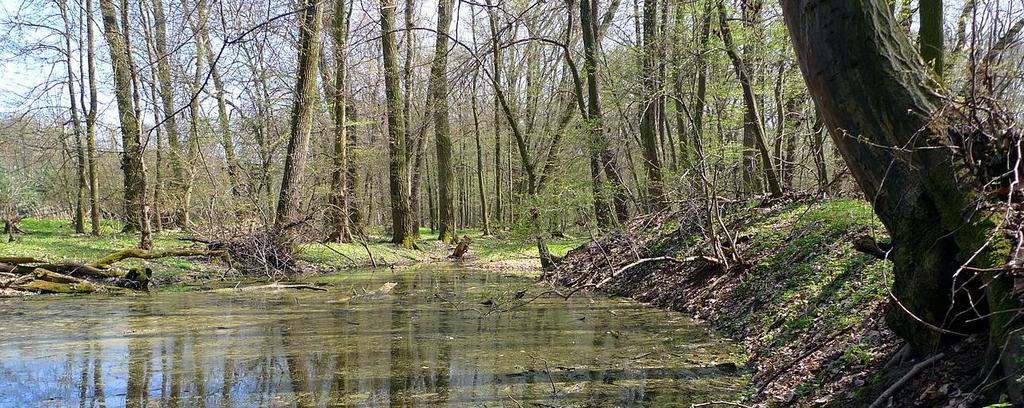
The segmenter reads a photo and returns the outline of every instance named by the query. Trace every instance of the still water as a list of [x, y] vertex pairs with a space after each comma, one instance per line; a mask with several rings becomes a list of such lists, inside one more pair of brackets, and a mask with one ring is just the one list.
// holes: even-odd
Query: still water
[[683, 406], [710, 400], [729, 399], [744, 386], [745, 377], [732, 364], [740, 359], [738, 347], [681, 314], [652, 309], [630, 301], [578, 294], [567, 300], [547, 296], [522, 305], [544, 289], [525, 277], [439, 266], [426, 266], [403, 270], [348, 272], [319, 278], [329, 291], [250, 291], [164, 292], [134, 296], [37, 297], [28, 299], [0, 299], [0, 406], [107, 407], [128, 406], [249, 407], [253, 406], [312, 407], [337, 406]]

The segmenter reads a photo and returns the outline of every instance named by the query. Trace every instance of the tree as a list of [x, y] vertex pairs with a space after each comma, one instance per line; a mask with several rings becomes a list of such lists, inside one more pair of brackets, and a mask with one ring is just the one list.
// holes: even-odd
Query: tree
[[170, 62], [170, 54], [168, 53], [166, 19], [163, 7], [162, 0], [153, 0], [152, 6], [153, 12], [156, 57], [157, 79], [162, 110], [165, 116], [163, 123], [168, 145], [168, 159], [171, 170], [171, 177], [169, 177], [168, 190], [176, 204], [175, 210], [180, 227], [188, 227], [184, 223], [186, 218], [184, 212], [188, 210], [179, 202], [182, 198], [182, 190], [185, 180], [181, 156], [182, 152], [176, 110], [174, 103], [175, 91], [172, 81]]
[[346, 9], [346, 0], [335, 0], [332, 19], [333, 25], [331, 34], [334, 48], [335, 78], [333, 101], [334, 128], [335, 136], [333, 147], [333, 155], [330, 197], [332, 229], [329, 237], [329, 241], [346, 242], [351, 240], [351, 232], [349, 227], [348, 200], [348, 142], [347, 107], [348, 101], [346, 95], [348, 90], [347, 77], [348, 73], [346, 64], [349, 26], [349, 15]]
[[656, 0], [643, 0], [643, 33], [641, 57], [641, 74], [643, 79], [644, 97], [640, 127], [640, 135], [644, 160], [644, 165], [648, 180], [649, 203], [656, 211], [666, 208], [666, 200], [663, 183], [661, 156], [657, 133], [660, 110], [658, 104], [660, 100], [658, 94], [660, 85], [658, 71], [659, 53], [657, 27], [657, 5]]
[[394, 0], [382, 0], [380, 5], [381, 19], [381, 40], [383, 59], [386, 106], [387, 110], [389, 157], [389, 184], [391, 200], [392, 242], [408, 248], [414, 247], [414, 235], [409, 196], [409, 162], [407, 158], [404, 109], [397, 58], [398, 51], [395, 36], [395, 7]]
[[[978, 303], [983, 279], [988, 310], [970, 311], [987, 318], [993, 346], [1008, 348], [1000, 354], [1014, 400], [1020, 400], [1019, 363], [1022, 340], [1014, 320], [1018, 313], [1007, 313], [1020, 305], [1010, 295], [1010, 278], [995, 272], [1007, 263], [1013, 245], [999, 230], [999, 217], [984, 206], [984, 197], [956, 148], [966, 126], [950, 116], [947, 120], [934, 120], [945, 107], [946, 100], [884, 0], [857, 0], [837, 2], [819, 2], [807, 8], [801, 0], [784, 0], [784, 16], [807, 86], [840, 152], [893, 240], [894, 283], [893, 294], [897, 302], [887, 315], [890, 326], [918, 351], [931, 352], [957, 333], [972, 333], [984, 328], [982, 319], [967, 322], [961, 313], [974, 305], [984, 310], [986, 305]], [[977, 273], [981, 279], [970, 278]]]
[[920, 0], [919, 5], [920, 22], [919, 39], [920, 55], [938, 77], [942, 77], [944, 70], [944, 35], [943, 26], [944, 22], [943, 11], [943, 4], [942, 0]]
[[448, 57], [448, 29], [451, 23], [453, 0], [439, 0], [434, 59], [431, 68], [429, 89], [430, 107], [434, 121], [437, 162], [438, 203], [438, 239], [447, 243], [457, 240], [457, 231], [455, 221], [454, 172], [452, 157], [452, 142], [450, 132], [448, 101], [447, 61]]
[[95, 67], [94, 32], [94, 26], [92, 19], [94, 13], [92, 0], [86, 0], [86, 16], [85, 20], [87, 36], [87, 57], [89, 97], [89, 106], [86, 116], [86, 147], [88, 166], [88, 180], [90, 196], [90, 210], [91, 232], [94, 236], [100, 235], [99, 193], [96, 169], [96, 127], [98, 104]]
[[77, 102], [78, 96], [75, 91], [75, 78], [72, 60], [73, 53], [71, 43], [71, 36], [72, 25], [66, 0], [59, 0], [58, 5], [64, 25], [64, 30], [63, 34], [65, 49], [64, 49], [67, 73], [67, 83], [69, 95], [71, 123], [75, 139], [76, 165], [76, 176], [77, 184], [74, 217], [75, 233], [85, 233], [84, 216], [84, 211], [86, 195], [86, 167], [85, 150], [82, 139], [83, 134]]
[[[143, 161], [143, 152], [140, 136], [140, 127], [133, 95], [131, 55], [127, 40], [127, 33], [122, 34], [118, 21], [118, 14], [113, 0], [101, 0], [100, 3], [105, 35], [109, 48], [114, 76], [115, 98], [118, 108], [123, 149], [121, 166], [124, 176], [124, 196], [126, 219], [124, 230], [128, 232], [141, 232], [141, 247], [148, 250], [152, 245], [152, 238], [149, 232], [149, 220], [147, 215], [145, 167]], [[122, 17], [127, 14], [122, 2]]]
[[758, 104], [748, 66], [739, 54], [733, 41], [724, 4], [719, 3], [719, 18], [722, 37], [726, 51], [731, 61], [742, 88], [745, 107], [745, 133], [749, 132], [754, 139], [757, 148], [760, 153], [769, 191], [772, 197], [780, 197], [782, 193], [781, 185], [774, 167], [766, 139], [761, 115], [758, 108]]
[[322, 6], [319, 0], [305, 0], [299, 4], [300, 16], [298, 62], [298, 73], [292, 110], [290, 135], [280, 193], [276, 211], [275, 226], [280, 228], [300, 220], [300, 208], [303, 189], [303, 182], [308, 154], [316, 91], [316, 78], [321, 49], [320, 40], [320, 32], [322, 16]]

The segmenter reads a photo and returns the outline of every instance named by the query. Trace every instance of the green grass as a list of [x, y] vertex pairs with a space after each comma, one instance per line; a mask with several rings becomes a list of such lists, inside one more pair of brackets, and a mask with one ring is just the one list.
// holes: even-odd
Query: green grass
[[[460, 236], [469, 236], [472, 240], [467, 260], [469, 266], [478, 266], [490, 263], [509, 260], [537, 260], [537, 251], [534, 242], [527, 238], [520, 238], [489, 236], [485, 237], [480, 230], [468, 229], [459, 231]], [[416, 242], [420, 250], [402, 248], [394, 244], [383, 242], [384, 238], [378, 235], [367, 245], [378, 264], [408, 264], [443, 259], [450, 253], [455, 244], [444, 244], [436, 240], [436, 235], [430, 233], [429, 228], [421, 228], [420, 237]], [[307, 243], [300, 248], [300, 253], [303, 259], [326, 267], [345, 268], [354, 265], [369, 265], [370, 259], [367, 250], [360, 243]], [[548, 240], [549, 250], [556, 255], [561, 256], [581, 244], [583, 240], [571, 239]]]
[[[25, 234], [16, 234], [10, 243], [7, 236], [0, 237], [0, 256], [28, 256], [51, 262], [85, 262], [94, 260], [113, 252], [138, 246], [139, 238], [137, 234], [123, 234], [118, 232], [119, 224], [104, 222], [101, 226], [101, 236], [75, 234], [71, 222], [64, 220], [26, 218], [20, 223]], [[144, 266], [152, 269], [157, 279], [179, 278], [191, 273], [212, 271], [210, 266], [179, 258], [167, 258], [153, 261], [131, 260], [123, 261], [118, 265], [128, 267]], [[179, 234], [172, 232], [154, 234], [154, 249], [160, 250], [165, 249], [188, 247], [189, 243], [177, 239]]]

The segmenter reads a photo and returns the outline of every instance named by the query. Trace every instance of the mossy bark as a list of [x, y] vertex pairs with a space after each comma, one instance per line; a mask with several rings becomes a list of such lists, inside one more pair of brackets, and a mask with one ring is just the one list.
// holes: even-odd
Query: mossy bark
[[414, 244], [410, 203], [409, 178], [409, 163], [407, 159], [407, 147], [405, 133], [406, 126], [402, 94], [399, 75], [397, 43], [395, 39], [395, 5], [393, 0], [382, 0], [380, 5], [382, 34], [381, 39], [383, 58], [388, 130], [389, 162], [389, 184], [391, 200], [392, 230], [392, 242], [411, 249]]
[[[985, 330], [984, 321], [970, 323], [968, 317], [988, 314], [985, 305], [972, 307], [967, 295], [982, 296], [981, 279], [968, 280], [975, 271], [1003, 267], [1009, 259], [1009, 240], [998, 230], [998, 216], [985, 208], [983, 198], [952, 148], [955, 128], [942, 116], [943, 100], [927, 67], [892, 14], [885, 0], [827, 1], [821, 0], [784, 0], [784, 14], [805, 80], [842, 156], [893, 239], [894, 289], [896, 301], [888, 319], [893, 329], [921, 352], [933, 351], [956, 333], [971, 333]], [[993, 318], [989, 322], [995, 347], [1003, 347], [1007, 336], [1005, 331], [1013, 327], [1003, 315], [1017, 302], [1010, 299], [1005, 280], [982, 271]]]

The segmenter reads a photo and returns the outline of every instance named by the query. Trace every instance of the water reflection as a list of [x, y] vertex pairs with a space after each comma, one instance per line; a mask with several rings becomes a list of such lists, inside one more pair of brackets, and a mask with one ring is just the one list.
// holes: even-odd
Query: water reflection
[[[715, 364], [734, 358], [735, 347], [716, 338], [681, 315], [648, 309], [633, 303], [602, 298], [544, 299], [512, 312], [483, 316], [469, 309], [485, 298], [493, 298], [530, 285], [528, 280], [489, 273], [422, 268], [396, 273], [362, 273], [334, 276], [332, 290], [325, 293], [160, 293], [146, 296], [51, 298], [0, 301], [0, 406], [180, 406], [184, 407], [259, 406], [515, 406], [531, 403], [594, 406], [697, 402], [730, 396], [743, 382], [740, 376]], [[399, 283], [391, 294], [374, 293], [374, 289], [389, 281]]]

